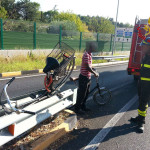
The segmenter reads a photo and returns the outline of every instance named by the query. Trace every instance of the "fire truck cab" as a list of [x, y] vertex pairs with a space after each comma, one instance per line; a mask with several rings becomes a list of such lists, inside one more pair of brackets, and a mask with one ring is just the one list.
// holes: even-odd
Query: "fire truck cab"
[[144, 37], [146, 33], [146, 29], [145, 31], [144, 26], [148, 24], [148, 19], [139, 19], [136, 17], [135, 21], [135, 25], [133, 31], [132, 42], [131, 46], [130, 55], [127, 71], [128, 71], [128, 75], [134, 75], [134, 79], [138, 79], [138, 78], [140, 74], [141, 63], [143, 56], [143, 55], [140, 44], [141, 43], [143, 39], [138, 35], [139, 33], [139, 28], [140, 30], [140, 35], [141, 33]]

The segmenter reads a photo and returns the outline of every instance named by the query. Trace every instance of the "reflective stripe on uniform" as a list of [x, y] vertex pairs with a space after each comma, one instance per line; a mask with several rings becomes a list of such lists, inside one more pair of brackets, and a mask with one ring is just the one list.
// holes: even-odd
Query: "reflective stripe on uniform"
[[146, 64], [141, 64], [141, 68], [142, 66], [146, 68], [150, 68], [150, 65]]
[[141, 80], [150, 81], [150, 78], [147, 78], [141, 77]]
[[138, 114], [141, 116], [146, 117], [146, 111], [140, 111], [138, 108]]
[[146, 64], [144, 64], [144, 67], [149, 68], [150, 68], [150, 65]]

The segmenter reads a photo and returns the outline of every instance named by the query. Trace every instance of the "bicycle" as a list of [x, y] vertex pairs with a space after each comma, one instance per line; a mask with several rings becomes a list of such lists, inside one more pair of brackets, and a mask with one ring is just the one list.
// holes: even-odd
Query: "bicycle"
[[[105, 87], [100, 87], [98, 80], [99, 80], [99, 76], [94, 78], [96, 78], [96, 86], [91, 90], [90, 90], [89, 94], [90, 94], [94, 91], [95, 91], [93, 95], [93, 99], [95, 103], [101, 106], [106, 104], [111, 101], [112, 96], [111, 92]], [[79, 78], [77, 77], [70, 77], [70, 81], [72, 81], [78, 86], [76, 82]]]

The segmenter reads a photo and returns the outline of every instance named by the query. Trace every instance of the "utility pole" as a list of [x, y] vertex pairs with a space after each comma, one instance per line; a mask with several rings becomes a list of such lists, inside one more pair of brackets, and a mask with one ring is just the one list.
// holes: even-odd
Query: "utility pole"
[[115, 43], [116, 45], [115, 41], [116, 43], [116, 38], [117, 26], [117, 20], [118, 16], [119, 4], [119, 0], [118, 1], [118, 3], [116, 17], [115, 27], [114, 38], [113, 45], [112, 54], [112, 56], [115, 50]]

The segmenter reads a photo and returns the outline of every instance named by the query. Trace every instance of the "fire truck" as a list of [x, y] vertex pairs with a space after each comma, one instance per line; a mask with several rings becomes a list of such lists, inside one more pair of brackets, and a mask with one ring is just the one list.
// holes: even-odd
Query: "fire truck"
[[140, 45], [143, 39], [139, 36], [139, 28], [140, 30], [140, 34], [144, 37], [147, 32], [146, 31], [144, 28], [148, 23], [148, 19], [139, 19], [137, 16], [135, 20], [135, 25], [133, 31], [132, 41], [130, 53], [130, 56], [127, 70], [128, 74], [129, 75], [133, 75], [135, 80], [137, 80], [138, 79], [140, 74], [141, 62], [144, 55], [142, 52], [141, 47]]

